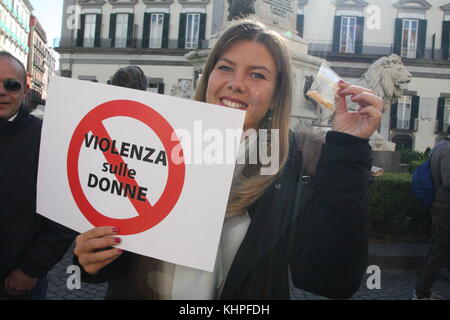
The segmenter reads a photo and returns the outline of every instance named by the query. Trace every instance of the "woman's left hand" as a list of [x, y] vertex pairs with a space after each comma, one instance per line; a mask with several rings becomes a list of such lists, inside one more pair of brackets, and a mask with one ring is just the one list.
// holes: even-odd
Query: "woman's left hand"
[[[380, 124], [384, 105], [384, 101], [370, 90], [365, 88], [352, 85], [344, 81], [338, 82], [338, 90], [336, 96], [336, 102], [335, 119], [333, 125], [333, 131], [336, 131], [348, 134], [365, 139], [369, 139], [378, 128]], [[351, 100], [354, 102], [359, 104], [360, 108], [355, 112], [349, 112], [347, 107], [346, 96], [350, 95], [352, 96]]]

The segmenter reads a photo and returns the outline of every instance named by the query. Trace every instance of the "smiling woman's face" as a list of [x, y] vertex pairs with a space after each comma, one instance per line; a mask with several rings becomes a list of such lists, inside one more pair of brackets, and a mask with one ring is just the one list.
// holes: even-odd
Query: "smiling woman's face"
[[271, 54], [264, 44], [253, 41], [247, 41], [243, 40], [234, 44], [221, 56], [210, 75], [206, 97], [206, 102], [247, 111], [244, 127], [244, 130], [253, 129], [258, 129], [260, 121], [262, 120], [271, 106], [272, 99], [274, 94], [277, 76], [277, 70], [275, 62]]

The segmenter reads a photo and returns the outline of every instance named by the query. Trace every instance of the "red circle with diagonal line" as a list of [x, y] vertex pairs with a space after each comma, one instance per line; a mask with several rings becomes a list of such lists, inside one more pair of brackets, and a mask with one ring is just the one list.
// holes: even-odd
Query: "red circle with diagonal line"
[[[121, 235], [129, 235], [141, 233], [156, 226], [168, 216], [177, 203], [182, 191], [185, 179], [185, 166], [181, 144], [171, 125], [160, 114], [150, 107], [134, 101], [124, 100], [115, 100], [100, 105], [88, 113], [81, 121], [75, 130], [69, 146], [67, 161], [67, 171], [70, 190], [79, 209], [89, 222], [96, 227], [105, 226], [119, 227]], [[85, 195], [82, 188], [79, 175], [79, 159], [81, 148], [85, 139], [85, 135], [91, 132], [96, 136], [112, 140], [102, 122], [113, 117], [130, 117], [143, 123], [159, 137], [167, 154], [168, 172], [167, 183], [159, 200], [152, 206], [146, 198], [144, 202], [129, 198], [139, 216], [128, 219], [115, 219], [105, 216], [91, 205]], [[118, 165], [125, 162], [120, 155], [104, 152], [105, 157], [109, 163]], [[133, 186], [138, 186], [136, 181], [128, 177], [120, 177], [116, 175], [119, 182], [127, 183]], [[174, 163], [171, 155], [174, 148], [179, 150], [180, 163]]]

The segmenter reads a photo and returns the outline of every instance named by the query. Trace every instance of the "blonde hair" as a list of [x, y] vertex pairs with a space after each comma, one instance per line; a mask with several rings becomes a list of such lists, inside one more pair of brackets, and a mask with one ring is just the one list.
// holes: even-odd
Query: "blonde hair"
[[[230, 194], [227, 210], [227, 217], [242, 214], [250, 205], [254, 203], [275, 180], [286, 163], [289, 152], [289, 128], [291, 112], [292, 96], [291, 63], [289, 52], [283, 38], [277, 33], [268, 29], [261, 23], [253, 19], [245, 19], [234, 22], [217, 41], [209, 56], [195, 94], [195, 100], [205, 102], [210, 75], [221, 56], [236, 43], [240, 41], [254, 41], [265, 45], [274, 59], [277, 69], [276, 89], [272, 99], [271, 106], [273, 110], [273, 117], [268, 129], [278, 129], [280, 142], [275, 144], [279, 147], [279, 169], [276, 175], [269, 176], [260, 175], [259, 170], [262, 164], [254, 165], [247, 164], [237, 180], [234, 184]], [[267, 121], [267, 116], [262, 121]]]

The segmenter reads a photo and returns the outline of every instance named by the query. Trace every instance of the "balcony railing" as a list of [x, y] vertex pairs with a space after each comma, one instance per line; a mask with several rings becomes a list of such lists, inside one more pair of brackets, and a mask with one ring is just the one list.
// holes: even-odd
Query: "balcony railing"
[[[59, 44], [59, 48], [94, 48], [109, 49], [113, 48], [118, 49], [134, 48], [139, 49], [175, 49], [194, 50], [207, 49], [209, 46], [209, 40], [203, 40], [199, 41], [197, 48], [192, 48], [192, 45], [190, 44], [191, 48], [187, 48], [187, 46], [180, 48], [179, 45], [179, 39], [168, 39], [166, 45], [162, 48], [151, 48], [143, 46], [143, 39], [115, 39], [113, 44], [113, 39], [83, 39], [82, 44], [82, 47], [77, 39], [69, 38], [62, 38]], [[122, 44], [127, 44], [125, 46]]]

